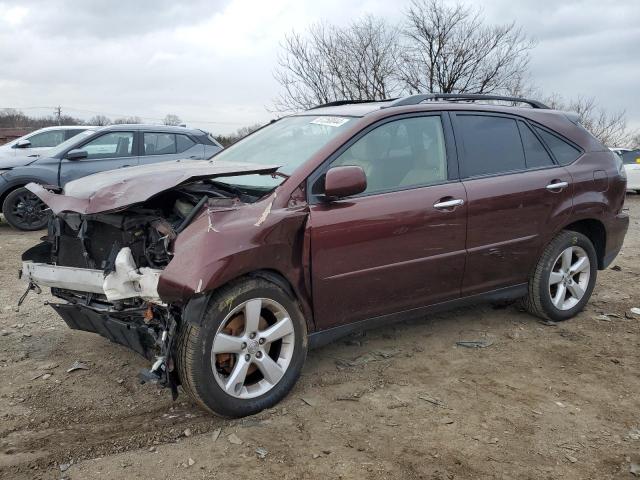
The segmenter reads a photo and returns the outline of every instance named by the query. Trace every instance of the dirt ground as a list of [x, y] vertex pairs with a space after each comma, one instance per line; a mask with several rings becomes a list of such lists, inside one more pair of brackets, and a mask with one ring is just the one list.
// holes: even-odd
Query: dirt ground
[[[143, 479], [214, 478], [345, 479], [442, 479], [465, 478], [536, 479], [583, 479], [632, 478], [632, 464], [640, 462], [640, 317], [629, 313], [631, 307], [640, 307], [640, 196], [629, 195], [626, 202], [633, 218], [624, 248], [611, 269], [599, 273], [596, 290], [585, 311], [574, 319], [552, 327], [514, 308], [473, 307], [372, 331], [311, 352], [295, 390], [276, 408], [242, 420], [224, 420], [204, 414], [182, 394], [174, 404], [168, 391], [136, 382], [137, 371], [148, 366], [143, 358], [96, 335], [69, 330], [45, 302], [50, 294], [30, 295], [18, 313], [14, 307], [25, 286], [17, 280], [20, 254], [43, 233], [21, 234], [0, 223], [0, 478]], [[456, 346], [457, 340], [493, 340], [488, 348], [472, 349]], [[83, 362], [89, 369], [66, 373], [75, 360]]]

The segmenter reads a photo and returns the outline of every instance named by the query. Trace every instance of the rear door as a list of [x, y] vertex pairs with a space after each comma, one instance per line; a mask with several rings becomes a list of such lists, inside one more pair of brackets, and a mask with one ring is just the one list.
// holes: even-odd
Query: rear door
[[363, 319], [399, 312], [459, 297], [465, 259], [466, 199], [464, 188], [457, 178], [457, 168], [450, 125], [446, 116], [436, 115], [398, 117], [369, 128], [340, 150], [310, 180], [310, 191], [322, 192], [323, 173], [332, 166], [355, 165], [362, 167], [367, 176], [367, 190], [359, 195], [333, 202], [323, 201], [320, 196], [312, 196], [308, 226], [311, 240], [311, 263], [315, 321], [318, 328], [324, 329]]
[[460, 172], [468, 197], [467, 261], [462, 288], [463, 297], [525, 282], [538, 257], [546, 233], [560, 227], [567, 219], [572, 207], [571, 177], [565, 168], [557, 164], [529, 124], [515, 117], [484, 113], [457, 113], [452, 115], [460, 161]]
[[136, 151], [136, 136], [134, 131], [110, 131], [102, 134], [75, 148], [75, 150], [83, 150], [87, 152], [87, 158], [72, 160], [63, 157], [60, 166], [60, 186], [68, 182], [94, 173], [137, 165], [139, 160]]
[[142, 132], [143, 138], [140, 161], [141, 164], [147, 164], [180, 159], [204, 159], [204, 147], [187, 134], [180, 134], [164, 132]]

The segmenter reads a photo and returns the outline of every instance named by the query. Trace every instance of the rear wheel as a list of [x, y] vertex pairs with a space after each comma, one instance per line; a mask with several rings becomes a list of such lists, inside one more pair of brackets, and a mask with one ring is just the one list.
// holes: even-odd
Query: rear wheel
[[525, 300], [525, 306], [529, 312], [543, 318], [555, 321], [561, 321], [572, 317], [582, 310], [588, 301], [594, 288], [597, 275], [597, 259], [595, 250], [591, 241], [583, 234], [571, 231], [564, 231], [555, 237], [545, 249], [529, 281], [529, 293]]
[[47, 207], [37, 196], [25, 188], [21, 187], [10, 192], [5, 199], [2, 206], [2, 212], [7, 222], [13, 227], [19, 230], [28, 231], [40, 230], [47, 226], [49, 216], [47, 212]]
[[254, 414], [277, 403], [286, 396], [297, 380], [305, 360], [307, 350], [306, 325], [297, 303], [281, 288], [263, 279], [247, 279], [220, 289], [213, 295], [200, 326], [187, 324], [182, 327], [177, 355], [179, 376], [184, 390], [204, 408], [216, 414], [229, 417], [239, 417]]

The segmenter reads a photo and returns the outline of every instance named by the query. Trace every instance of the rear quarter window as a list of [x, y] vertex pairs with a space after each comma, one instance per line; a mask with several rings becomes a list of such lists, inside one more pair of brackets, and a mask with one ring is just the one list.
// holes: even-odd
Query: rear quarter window
[[562, 165], [567, 165], [575, 161], [582, 153], [582, 152], [567, 142], [545, 130], [538, 127], [534, 127], [535, 129], [554, 156], [557, 162]]

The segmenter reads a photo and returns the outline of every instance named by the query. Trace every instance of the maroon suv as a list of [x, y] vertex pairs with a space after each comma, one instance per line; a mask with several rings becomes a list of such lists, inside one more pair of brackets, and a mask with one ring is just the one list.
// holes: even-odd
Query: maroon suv
[[[534, 315], [556, 321], [568, 319], [585, 307], [595, 285], [597, 270], [607, 268], [621, 248], [629, 220], [623, 209], [626, 180], [621, 160], [578, 124], [575, 117], [530, 100], [468, 95], [418, 95], [384, 102], [336, 102], [275, 121], [207, 161], [179, 161], [102, 173], [68, 183], [62, 192], [34, 184], [28, 187], [54, 211], [45, 242], [24, 253], [22, 275], [31, 288], [48, 285], [60, 302], [51, 305], [71, 328], [94, 332], [129, 347], [154, 361], [142, 378], [171, 388], [175, 396], [178, 384], [207, 410], [226, 416], [244, 416], [274, 405], [292, 388], [301, 371], [308, 348], [356, 331], [475, 302], [520, 299]], [[525, 107], [496, 105], [502, 100]]]

